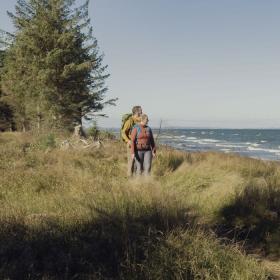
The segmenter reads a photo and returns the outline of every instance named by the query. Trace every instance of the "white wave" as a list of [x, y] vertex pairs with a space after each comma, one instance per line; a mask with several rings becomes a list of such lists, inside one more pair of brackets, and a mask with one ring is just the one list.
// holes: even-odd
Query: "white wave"
[[222, 151], [227, 153], [232, 151], [229, 149], [219, 149]]
[[248, 147], [248, 150], [253, 151], [260, 151], [272, 153], [280, 153], [280, 150], [272, 149], [267, 149], [259, 148], [251, 147], [252, 146]]
[[252, 147], [253, 146], [249, 146], [247, 149], [251, 151], [264, 151], [264, 149]]
[[220, 140], [212, 139], [201, 139], [202, 141], [214, 143], [220, 142]]
[[210, 144], [202, 141], [201, 141], [196, 142], [201, 145], [207, 145]]
[[259, 142], [263, 143], [267, 143], [267, 141], [263, 140]]
[[202, 131], [201, 133], [202, 135], [206, 134], [206, 132]]
[[237, 132], [236, 134], [232, 134], [235, 136], [239, 136], [239, 134]]
[[273, 153], [280, 153], [280, 150], [271, 149], [267, 149], [268, 152]]
[[252, 147], [256, 147], [260, 146], [260, 144], [254, 143], [250, 145], [254, 146]]
[[202, 144], [204, 144], [202, 145], [216, 143], [220, 142], [220, 140], [210, 139], [199, 139], [195, 137], [187, 137], [184, 141], [188, 142], [192, 142]]
[[216, 144], [217, 147], [234, 148], [246, 148], [244, 146], [231, 144]]

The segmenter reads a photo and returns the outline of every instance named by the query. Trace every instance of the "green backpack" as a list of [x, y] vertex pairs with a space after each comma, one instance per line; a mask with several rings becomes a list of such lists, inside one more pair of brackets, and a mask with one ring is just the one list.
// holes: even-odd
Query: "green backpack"
[[120, 138], [124, 141], [125, 141], [122, 136], [122, 131], [124, 127], [124, 125], [128, 119], [129, 120], [132, 116], [132, 113], [126, 113], [128, 114], [124, 114], [122, 117], [122, 123], [120, 133]]

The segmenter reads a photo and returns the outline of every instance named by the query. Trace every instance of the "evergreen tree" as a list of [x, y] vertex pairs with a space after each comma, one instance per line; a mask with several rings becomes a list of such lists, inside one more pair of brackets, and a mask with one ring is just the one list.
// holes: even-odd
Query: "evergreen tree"
[[16, 119], [20, 126], [25, 129], [36, 124], [40, 128], [42, 121], [49, 124], [53, 123], [70, 129], [74, 124], [80, 124], [83, 117], [87, 118], [93, 113], [102, 110], [105, 104], [114, 104], [115, 100], [104, 101], [104, 96], [107, 90], [104, 82], [107, 77], [106, 70], [107, 66], [102, 65], [102, 57], [99, 53], [97, 42], [93, 35], [88, 14], [88, 1], [82, 6], [75, 8], [75, 0], [18, 0], [15, 14], [9, 14], [16, 29], [12, 43], [8, 49], [4, 67], [3, 80], [3, 87], [8, 100], [14, 106], [16, 113]]
[[1, 82], [2, 70], [4, 63], [5, 52], [2, 50], [0, 50], [0, 131], [10, 130], [14, 129], [13, 117], [13, 113], [11, 108], [7, 103], [2, 100], [3, 96], [3, 94], [1, 88]]

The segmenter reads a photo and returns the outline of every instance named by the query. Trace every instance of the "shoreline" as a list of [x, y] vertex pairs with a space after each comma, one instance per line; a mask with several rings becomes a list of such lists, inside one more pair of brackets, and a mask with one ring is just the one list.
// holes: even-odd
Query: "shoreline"
[[171, 145], [159, 143], [158, 146], [162, 146], [166, 148], [168, 148], [174, 151], [186, 153], [195, 154], [204, 154], [206, 155], [210, 153], [223, 155], [227, 155], [235, 157], [238, 157], [242, 159], [256, 160], [257, 161], [269, 163], [275, 163], [280, 165], [280, 159], [278, 160], [274, 160], [263, 158], [258, 158], [256, 157], [239, 154], [238, 152], [225, 152], [217, 150], [209, 150], [205, 151], [201, 150], [194, 150], [180, 149], [175, 147]]
[[[154, 129], [154, 137], [159, 144], [163, 145], [167, 145], [179, 150], [192, 152], [193, 151], [205, 152], [210, 151], [221, 152], [227, 154], [229, 153], [260, 160], [269, 161], [280, 161], [280, 142], [278, 143], [277, 139], [280, 139], [280, 130], [262, 129], [214, 129], [168, 129], [164, 128], [160, 132], [156, 129]], [[108, 130], [118, 138], [119, 134], [119, 130], [114, 129]]]
[[158, 138], [158, 142], [161, 144], [168, 145], [177, 149], [181, 150], [206, 152], [208, 151], [212, 152], [213, 151], [225, 153], [237, 154], [243, 157], [247, 157], [264, 160], [280, 161], [280, 143], [273, 139], [278, 139], [277, 135], [269, 135], [261, 136], [259, 135], [255, 137], [251, 135], [249, 136], [240, 134], [235, 131], [230, 135], [225, 133], [219, 133], [208, 130], [208, 132], [202, 131], [188, 131], [175, 131], [167, 132]]

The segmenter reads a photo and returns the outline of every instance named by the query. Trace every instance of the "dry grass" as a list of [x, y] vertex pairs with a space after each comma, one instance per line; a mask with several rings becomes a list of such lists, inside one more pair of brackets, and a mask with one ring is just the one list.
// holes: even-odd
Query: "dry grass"
[[162, 148], [153, 166], [153, 177], [146, 180], [139, 179], [129, 180], [125, 177], [126, 163], [126, 154], [125, 147], [116, 141], [105, 142], [104, 148], [97, 150], [71, 150], [63, 151], [56, 147], [67, 136], [63, 135], [34, 136], [25, 134], [6, 133], [0, 135], [0, 199], [1, 203], [0, 222], [0, 278], [9, 279], [166, 279], [267, 279], [266, 270], [250, 257], [246, 257], [235, 244], [223, 244], [211, 231], [204, 229], [220, 225], [227, 228], [235, 228], [237, 224], [227, 224], [226, 211], [227, 207], [233, 207], [232, 215], [237, 215], [234, 205], [238, 202], [252, 178], [267, 182], [268, 178], [276, 178], [279, 171], [277, 165], [232, 156], [212, 153], [206, 154], [190, 154]]

